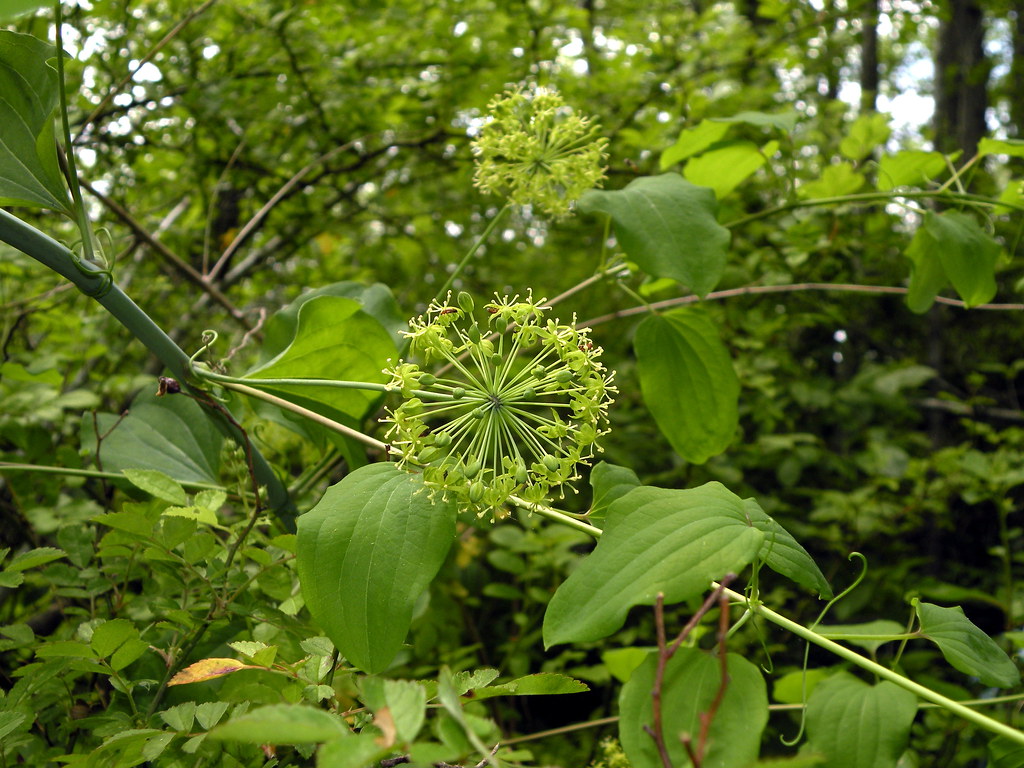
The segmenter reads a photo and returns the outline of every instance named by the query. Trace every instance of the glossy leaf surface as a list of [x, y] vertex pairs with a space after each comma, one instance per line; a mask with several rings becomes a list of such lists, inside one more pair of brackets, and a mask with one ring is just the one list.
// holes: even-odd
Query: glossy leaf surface
[[455, 510], [452, 504], [431, 501], [418, 476], [401, 471], [388, 462], [363, 466], [329, 489], [313, 509], [299, 518], [297, 559], [304, 600], [318, 623], [349, 662], [369, 673], [381, 672], [390, 664], [406, 636], [417, 599], [437, 573], [451, 545], [455, 532]]
[[696, 186], [677, 174], [667, 173], [659, 176], [637, 178], [620, 191], [590, 190], [579, 200], [579, 210], [584, 213], [605, 213], [611, 216], [616, 237], [630, 259], [651, 276], [672, 278], [688, 286], [695, 293], [704, 297], [718, 282], [724, 267], [731, 234], [717, 222], [717, 204], [714, 194], [710, 189]]
[[642, 393], [659, 429], [679, 455], [688, 461], [699, 464], [722, 452], [733, 440], [738, 422], [739, 383], [728, 352], [722, 343], [715, 326], [701, 308], [685, 307], [660, 315], [649, 315], [638, 327], [634, 341]]
[[742, 500], [714, 481], [698, 488], [684, 490], [638, 487], [613, 503], [608, 511], [604, 533], [595, 549], [556, 591], [545, 613], [543, 636], [545, 645], [594, 640], [607, 636], [622, 625], [630, 608], [639, 605], [653, 605], [658, 594], [663, 593], [667, 604], [685, 600], [707, 591], [711, 581], [731, 572], [737, 573], [754, 559], [766, 538], [747, 518]]

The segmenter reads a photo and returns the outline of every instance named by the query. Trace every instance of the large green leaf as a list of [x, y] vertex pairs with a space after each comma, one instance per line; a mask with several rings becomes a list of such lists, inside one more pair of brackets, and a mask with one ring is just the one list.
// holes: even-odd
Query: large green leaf
[[[729, 653], [727, 659], [728, 679], [724, 695], [708, 733], [707, 751], [701, 764], [703, 768], [737, 768], [751, 764], [758, 756], [762, 732], [768, 720], [768, 703], [765, 682], [757, 667], [737, 654]], [[671, 658], [666, 666], [662, 689], [663, 734], [672, 765], [681, 768], [691, 765], [679, 736], [687, 733], [693, 738], [695, 747], [701, 728], [700, 715], [708, 711], [719, 690], [721, 679], [721, 662], [714, 656], [695, 648], [683, 647]], [[663, 768], [653, 739], [643, 728], [653, 724], [652, 696], [658, 659], [652, 652], [623, 686], [620, 696], [619, 739], [633, 768]]]
[[[218, 483], [220, 451], [224, 439], [200, 405], [184, 395], [157, 396], [144, 390], [134, 400], [126, 416], [100, 413], [96, 417], [96, 426], [103, 437], [99, 444], [99, 459], [104, 471], [120, 472], [126, 469], [157, 470], [180, 482]], [[92, 418], [85, 418], [83, 422], [82, 446], [84, 450], [95, 452], [97, 441]]]
[[971, 216], [953, 210], [941, 213], [927, 212], [923, 223], [916, 233], [906, 253], [914, 266], [908, 293], [908, 305], [914, 312], [923, 312], [929, 308], [939, 290], [949, 281], [969, 308], [989, 302], [996, 293], [994, 270], [1002, 251], [1000, 244], [983, 230]]
[[893, 683], [886, 681], [872, 687], [844, 671], [816, 685], [808, 701], [806, 713], [806, 726], [810, 749], [826, 755], [828, 768], [894, 768], [906, 747], [917, 708], [916, 696]]
[[590, 190], [579, 200], [579, 210], [584, 213], [602, 212], [611, 216], [617, 239], [628, 256], [651, 276], [672, 278], [688, 286], [695, 293], [703, 297], [718, 283], [725, 265], [730, 233], [717, 222], [717, 202], [711, 189], [695, 186], [674, 172], [657, 176], [637, 178], [623, 189], [614, 191]]
[[676, 142], [662, 153], [660, 160], [660, 168], [663, 172], [673, 165], [694, 155], [704, 151], [723, 138], [729, 130], [729, 125], [725, 122], [713, 120], [703, 120], [695, 126], [691, 128], [684, 129]]
[[720, 340], [717, 330], [701, 307], [685, 307], [660, 315], [650, 314], [638, 327], [634, 341], [638, 370], [643, 397], [659, 428], [679, 455], [691, 463], [699, 464], [722, 452], [734, 438], [738, 420], [739, 383], [728, 352]]
[[906, 185], [922, 186], [947, 168], [946, 158], [940, 153], [917, 150], [904, 150], [893, 154], [886, 154], [880, 159], [877, 179], [877, 185], [880, 190], [889, 190]]
[[708, 591], [710, 582], [730, 572], [737, 573], [754, 559], [766, 538], [752, 525], [745, 512], [743, 501], [720, 484], [713, 482], [695, 489], [677, 490], [648, 487], [635, 488], [612, 504], [608, 511], [605, 530], [595, 549], [554, 593], [544, 617], [543, 636], [545, 646], [568, 642], [583, 642], [606, 637], [622, 625], [630, 608], [637, 605], [653, 605], [658, 594], [663, 593], [667, 603], [679, 602]]
[[18, 16], [51, 4], [46, 0], [3, 0], [0, 4], [0, 22], [5, 22]]
[[1016, 666], [1003, 650], [986, 634], [970, 621], [959, 606], [947, 608], [928, 603], [915, 601], [915, 608], [920, 624], [920, 632], [937, 645], [945, 658], [954, 668], [966, 674], [978, 677], [982, 684], [1005, 688], [1013, 687], [1020, 682], [1020, 674]]
[[[363, 311], [360, 302], [349, 298], [326, 295], [314, 298], [300, 305], [295, 335], [290, 344], [274, 358], [246, 375], [250, 379], [332, 379], [384, 383], [388, 377], [382, 372], [389, 358], [396, 354], [397, 348], [388, 332], [377, 319]], [[288, 385], [260, 385], [261, 388], [318, 412], [336, 412], [355, 419], [363, 418], [380, 394], [359, 389], [318, 386], [314, 384]]]
[[352, 735], [340, 717], [308, 705], [290, 704], [274, 704], [249, 711], [218, 726], [209, 732], [208, 738], [256, 744], [296, 744], [331, 741]]
[[722, 199], [765, 164], [768, 158], [778, 150], [778, 142], [772, 141], [760, 147], [750, 141], [736, 141], [718, 145], [699, 156], [691, 158], [685, 165], [683, 173], [686, 179], [699, 187], [707, 187], [713, 189], [717, 198]]
[[924, 227], [918, 227], [904, 255], [912, 262], [912, 267], [906, 302], [911, 311], [919, 314], [927, 311], [932, 305], [939, 292], [948, 282], [940, 260], [935, 252], [935, 241]]
[[764, 544], [759, 555], [769, 568], [803, 586], [816, 591], [823, 598], [831, 598], [833, 594], [830, 586], [813, 559], [791, 534], [764, 512], [755, 499], [744, 499], [744, 508], [754, 527], [766, 534]]
[[53, 123], [53, 114], [58, 102], [58, 80], [56, 70], [47, 62], [56, 55], [55, 47], [31, 36], [0, 29], [0, 205], [27, 205], [44, 207], [70, 213], [68, 195], [57, 164]]
[[415, 603], [438, 571], [454, 539], [456, 512], [453, 504], [430, 500], [419, 476], [403, 472], [390, 463], [378, 463], [357, 470], [329, 489], [313, 509], [298, 519], [297, 563], [304, 599], [315, 619], [349, 662], [369, 673], [381, 672], [390, 664], [408, 632]]
[[260, 360], [267, 360], [281, 353], [294, 339], [298, 326], [299, 311], [307, 302], [322, 296], [334, 296], [348, 298], [358, 301], [363, 311], [373, 317], [388, 331], [397, 348], [405, 341], [400, 332], [408, 329], [407, 319], [402, 316], [390, 289], [380, 282], [369, 286], [351, 281], [344, 281], [324, 286], [305, 293], [277, 312], [266, 322]]

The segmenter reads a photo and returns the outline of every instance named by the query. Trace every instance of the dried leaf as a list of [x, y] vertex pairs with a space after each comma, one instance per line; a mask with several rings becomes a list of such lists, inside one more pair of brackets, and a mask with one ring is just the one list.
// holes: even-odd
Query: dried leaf
[[243, 669], [254, 669], [259, 667], [248, 665], [235, 659], [223, 658], [208, 658], [192, 664], [179, 672], [169, 681], [167, 685], [177, 685], [202, 682], [224, 676]]

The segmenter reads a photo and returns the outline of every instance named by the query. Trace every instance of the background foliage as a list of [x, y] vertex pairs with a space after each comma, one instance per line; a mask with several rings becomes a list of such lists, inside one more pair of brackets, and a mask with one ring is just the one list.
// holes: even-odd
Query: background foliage
[[[1020, 209], [954, 210], [938, 189], [1020, 204], [1024, 7], [1010, 0], [693, 2], [436, 0], [360, 3], [96, 2], [64, 5], [70, 124], [89, 209], [117, 283], [188, 352], [201, 348], [206, 328], [221, 334], [212, 354], [237, 374], [288, 376], [279, 358], [301, 321], [296, 307], [319, 291], [332, 296], [329, 335], [366, 334], [342, 323], [358, 304], [380, 321], [374, 341], [385, 349], [405, 319], [421, 312], [503, 204], [473, 188], [471, 144], [493, 95], [521, 81], [556, 87], [577, 110], [594, 116], [609, 144], [606, 190], [586, 193], [572, 218], [551, 222], [525, 207], [512, 210], [459, 276], [455, 286], [487, 298], [493, 291], [557, 296], [608, 266], [603, 256], [628, 251], [631, 273], [599, 279], [558, 306], [593, 327], [620, 388], [602, 458], [633, 470], [643, 483], [679, 490], [719, 480], [741, 499], [752, 497], [806, 547], [838, 592], [856, 577], [846, 555], [862, 551], [870, 564], [864, 583], [834, 607], [829, 623], [909, 622], [909, 598], [962, 606], [967, 616], [1011, 653], [1021, 644], [1021, 526], [1016, 516], [1023, 480]], [[655, 644], [651, 612], [637, 609], [611, 638], [543, 648], [542, 621], [553, 591], [586, 561], [588, 536], [522, 515], [521, 526], [459, 524], [456, 543], [412, 615], [412, 628], [383, 684], [332, 664], [333, 648], [310, 618], [297, 587], [294, 527], [254, 506], [245, 452], [207, 426], [195, 402], [153, 397], [162, 366], [91, 300], [15, 249], [0, 245], [0, 411], [2, 575], [0, 753], [6, 763], [140, 764], [312, 764], [310, 743], [330, 739], [334, 720], [288, 723], [288, 709], [246, 724], [238, 707], [327, 702], [337, 712], [417, 712], [415, 679], [437, 680], [429, 725], [396, 717], [394, 740], [445, 745], [412, 757], [428, 764], [499, 740], [513, 745], [503, 759], [537, 765], [617, 764], [598, 747], [633, 665], [623, 651]], [[335, 481], [382, 455], [262, 403], [233, 400], [235, 414], [305, 513]], [[976, 765], [1005, 747], [941, 709], [896, 723], [913, 734], [904, 765]], [[667, 185], [718, 223], [663, 233], [692, 256], [683, 269], [631, 245], [654, 225], [621, 189], [654, 201]], [[731, 638], [731, 650], [776, 670], [772, 704], [798, 703], [802, 644], [749, 623]], [[739, 407], [669, 393], [708, 356], [657, 357], [676, 326], [723, 342], [731, 360], [710, 361], [716, 396]], [[998, 683], [950, 670], [937, 648], [912, 645], [899, 658], [903, 672], [958, 699], [994, 695]], [[564, 673], [589, 684], [590, 692], [548, 697], [483, 695], [463, 712], [460, 694], [489, 689], [482, 668], [498, 669], [502, 683], [533, 673]], [[818, 613], [817, 594], [765, 574], [764, 598], [810, 623]], [[373, 430], [382, 401], [361, 395], [316, 402], [339, 421]], [[232, 658], [237, 665], [205, 684], [167, 686], [188, 662]], [[796, 734], [797, 717], [782, 709], [768, 719], [761, 755], [792, 754], [776, 738]], [[76, 244], [74, 222], [55, 213], [11, 208], [60, 241]], [[840, 675], [814, 695], [841, 703], [882, 695]], [[840, 713], [807, 722], [810, 747], [828, 754]], [[11, 20], [11, 28], [52, 41], [53, 15], [44, 11]], [[654, 318], [642, 302], [691, 302], [693, 293], [706, 299]], [[524, 742], [515, 739], [579, 722], [593, 727]], [[283, 734], [276, 758], [256, 745], [275, 727]], [[587, 482], [563, 506], [589, 509]], [[230, 712], [236, 733], [205, 739]], [[700, 602], [668, 611], [681, 626]], [[364, 764], [387, 756], [367, 737]], [[352, 366], [332, 345], [324, 365]], [[839, 663], [812, 651], [812, 667]], [[868, 650], [891, 660], [895, 643]], [[243, 547], [231, 545], [257, 519]], [[321, 751], [323, 765], [348, 764]]]

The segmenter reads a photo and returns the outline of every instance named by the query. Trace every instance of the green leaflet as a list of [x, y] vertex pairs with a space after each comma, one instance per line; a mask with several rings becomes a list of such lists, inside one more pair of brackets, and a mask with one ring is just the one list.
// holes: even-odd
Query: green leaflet
[[[220, 449], [224, 439], [200, 405], [184, 395], [158, 397], [144, 390], [133, 401], [127, 416], [103, 413], [97, 414], [96, 425], [100, 433], [106, 435], [100, 443], [100, 459], [105, 470], [115, 472], [131, 469], [155, 470], [179, 482], [196, 482], [214, 484], [219, 482]], [[82, 420], [82, 447], [86, 450], [94, 450], [97, 442], [91, 417]]]
[[733, 141], [716, 146], [700, 156], [691, 158], [685, 165], [683, 173], [686, 179], [699, 187], [707, 187], [713, 189], [716, 197], [721, 200], [765, 164], [769, 158], [777, 151], [779, 145], [777, 141], [771, 141], [760, 147], [750, 141]]
[[[363, 311], [360, 303], [354, 299], [325, 295], [304, 302], [299, 309], [295, 335], [290, 344], [274, 358], [245, 375], [257, 385], [259, 379], [338, 379], [385, 384], [388, 378], [382, 371], [397, 349], [390, 335], [377, 319]], [[360, 389], [318, 386], [314, 384], [272, 385], [262, 384], [259, 388], [325, 415], [339, 414], [355, 419], [362, 419], [379, 397], [379, 393]]]
[[427, 694], [423, 683], [407, 680], [386, 680], [372, 675], [361, 679], [362, 699], [374, 713], [387, 708], [395, 727], [398, 738], [406, 742], [411, 742], [419, 732], [424, 724], [426, 715]]
[[730, 233], [717, 222], [717, 202], [711, 189], [696, 186], [673, 172], [662, 175], [635, 179], [623, 189], [614, 191], [590, 190], [580, 198], [578, 205], [582, 213], [592, 214], [600, 212], [611, 216], [616, 236], [625, 253], [646, 272], [655, 277], [669, 277], [686, 285], [696, 294], [703, 297], [718, 283], [725, 265]]
[[880, 158], [877, 179], [877, 187], [881, 190], [888, 190], [907, 185], [922, 186], [947, 168], [946, 159], [941, 153], [916, 150], [904, 150], [893, 154], [885, 154]]
[[208, 735], [210, 739], [237, 741], [254, 744], [296, 744], [331, 741], [352, 735], [339, 717], [308, 705], [288, 704], [276, 704], [262, 707], [233, 718], [211, 730]]
[[826, 756], [828, 768], [894, 768], [906, 747], [917, 708], [916, 696], [886, 680], [872, 687], [844, 671], [816, 685], [807, 703], [806, 722], [809, 748]]
[[666, 604], [682, 601], [707, 591], [711, 581], [731, 572], [738, 573], [758, 555], [766, 536], [750, 524], [741, 499], [714, 481], [695, 489], [675, 490], [642, 486], [631, 491], [609, 506], [604, 533], [593, 551], [555, 592], [544, 615], [543, 636], [545, 647], [568, 642], [584, 642], [608, 636], [622, 625], [630, 608], [637, 605], [653, 605], [658, 594], [663, 592]]
[[722, 452], [733, 441], [738, 421], [739, 383], [728, 352], [720, 340], [717, 330], [701, 307], [685, 307], [660, 315], [649, 315], [638, 327], [634, 341], [638, 370], [643, 397], [659, 428], [679, 455], [691, 463], [699, 464]]
[[68, 193], [57, 164], [53, 118], [58, 101], [58, 80], [56, 70], [47, 62], [57, 54], [54, 46], [27, 35], [0, 29], [0, 205], [21, 205], [49, 208], [71, 215]]
[[913, 264], [907, 302], [912, 311], [920, 313], [928, 309], [941, 288], [950, 282], [966, 305], [971, 307], [986, 303], [992, 299], [996, 292], [994, 273], [996, 264], [1002, 253], [1002, 247], [978, 225], [971, 216], [955, 211], [948, 211], [938, 214], [929, 211], [905, 253]]
[[800, 185], [797, 191], [801, 198], [823, 198], [847, 195], [857, 192], [865, 183], [865, 177], [860, 173], [855, 171], [851, 163], [846, 162], [827, 166], [823, 170], [820, 178]]
[[703, 120], [694, 127], [685, 129], [681, 132], [677, 142], [663, 152], [660, 159], [660, 168], [663, 172], [673, 165], [694, 155], [701, 153], [723, 138], [730, 128], [726, 122], [711, 120]]
[[[728, 681], [722, 701], [709, 731], [708, 747], [701, 768], [734, 768], [748, 765], [758, 757], [762, 732], [768, 720], [766, 684], [757, 667], [737, 654], [727, 655]], [[696, 741], [701, 728], [699, 714], [708, 711], [719, 689], [721, 678], [721, 663], [714, 655], [695, 648], [683, 647], [668, 661], [662, 688], [663, 727], [665, 742], [674, 767], [682, 768], [692, 765], [678, 736], [687, 732]], [[663, 766], [652, 738], [643, 728], [653, 722], [651, 691], [654, 685], [658, 655], [651, 653], [624, 685], [621, 692], [619, 738], [633, 768], [659, 768]]]
[[1005, 688], [1013, 687], [1020, 682], [1020, 674], [1013, 662], [995, 642], [968, 619], [960, 606], [947, 608], [914, 600], [914, 605], [920, 624], [920, 632], [937, 645], [945, 658], [954, 668], [969, 675], [977, 676], [983, 684]]
[[390, 463], [379, 463], [360, 468], [329, 489], [313, 509], [299, 518], [297, 560], [299, 576], [306, 603], [317, 622], [349, 662], [370, 674], [382, 671], [390, 664], [408, 633], [414, 605], [442, 564], [454, 538], [456, 512], [453, 504], [430, 501], [419, 476], [403, 472]]
[[887, 116], [879, 113], [863, 114], [855, 120], [848, 133], [842, 140], [840, 144], [840, 154], [852, 160], [859, 161], [864, 159], [887, 141], [891, 133]]

